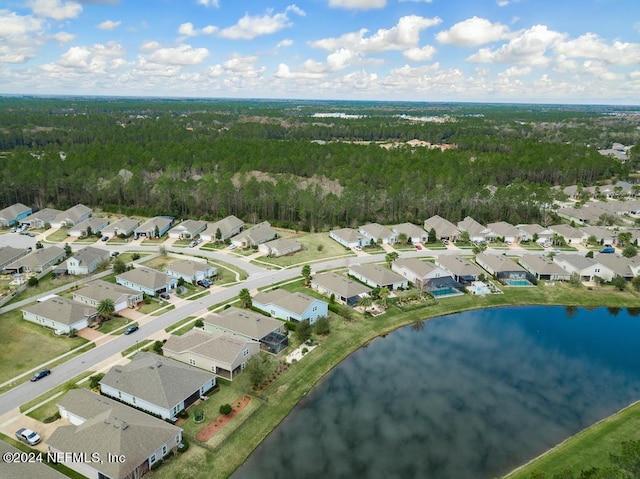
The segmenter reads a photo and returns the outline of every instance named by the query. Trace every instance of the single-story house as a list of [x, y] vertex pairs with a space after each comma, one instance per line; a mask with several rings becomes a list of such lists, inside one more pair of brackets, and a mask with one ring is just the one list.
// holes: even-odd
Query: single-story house
[[86, 237], [89, 230], [92, 234], [96, 234], [100, 233], [103, 229], [109, 225], [109, 221], [107, 218], [99, 217], [92, 217], [83, 221], [72, 226], [68, 231], [68, 235], [74, 237]]
[[14, 248], [10, 246], [4, 246], [0, 248], [0, 271], [4, 269], [8, 265], [18, 260], [29, 253], [29, 250], [24, 248]]
[[557, 264], [553, 262], [553, 260], [542, 254], [526, 254], [519, 258], [519, 263], [539, 280], [549, 280], [553, 281], [558, 280], [569, 280], [571, 274]]
[[578, 229], [583, 233], [584, 240], [587, 241], [589, 237], [594, 236], [598, 242], [605, 244], [615, 244], [617, 239], [617, 232], [600, 226], [586, 226]]
[[277, 354], [288, 345], [288, 340], [286, 327], [284, 322], [247, 310], [231, 307], [217, 314], [210, 314], [204, 318], [204, 331], [215, 332], [228, 334], [259, 342], [261, 349], [271, 353]]
[[476, 262], [479, 265], [499, 280], [512, 285], [523, 285], [519, 283], [511, 283], [511, 281], [521, 281], [526, 280], [532, 283], [535, 283], [535, 278], [516, 262], [504, 255], [500, 255], [485, 253], [479, 253], [476, 257]]
[[408, 281], [400, 275], [378, 264], [365, 264], [361, 265], [354, 265], [349, 268], [349, 274], [358, 280], [373, 288], [378, 287], [386, 287], [390, 290], [394, 290], [408, 287]]
[[100, 382], [100, 392], [104, 395], [172, 422], [176, 420], [179, 413], [191, 405], [216, 385], [216, 379], [213, 373], [204, 371], [195, 367], [154, 353], [138, 352], [129, 363], [112, 367], [104, 376]]
[[162, 237], [169, 230], [173, 223], [174, 219], [175, 218], [163, 216], [156, 216], [146, 221], [134, 229], [134, 238], [137, 239], [142, 236], [150, 238]]
[[0, 210], [0, 227], [10, 227], [19, 222], [28, 216], [32, 214], [32, 208], [20, 203], [17, 203], [10, 206], [4, 208]]
[[200, 235], [200, 236], [204, 241], [213, 242], [217, 240], [218, 230], [220, 236], [219, 241], [224, 241], [238, 234], [243, 230], [245, 223], [233, 215], [230, 215], [223, 219], [209, 225]]
[[51, 226], [55, 228], [70, 227], [82, 222], [91, 217], [93, 213], [91, 209], [82, 204], [78, 204], [58, 214], [51, 223]]
[[607, 281], [611, 281], [616, 275], [615, 271], [595, 260], [581, 255], [561, 253], [553, 256], [553, 261], [567, 271], [570, 275], [574, 273], [580, 276], [582, 281], [593, 281], [596, 276], [601, 278]]
[[400, 258], [392, 263], [392, 270], [396, 272], [409, 280], [419, 289], [430, 292], [444, 294], [445, 291], [450, 294], [463, 293], [463, 286], [454, 279], [452, 273], [443, 268], [431, 263], [415, 258]]
[[359, 227], [359, 232], [365, 237], [369, 243], [373, 242], [374, 243], [391, 244], [396, 242], [397, 238], [392, 231], [388, 228], [384, 226], [377, 223], [370, 223]]
[[194, 239], [202, 232], [206, 229], [207, 225], [206, 221], [193, 220], [187, 219], [170, 229], [168, 233], [169, 238], [184, 239]]
[[521, 234], [521, 241], [533, 241], [535, 235], [537, 242], [545, 242], [552, 239], [553, 235], [552, 231], [537, 224], [520, 224], [515, 226], [517, 227]]
[[279, 257], [294, 253], [298, 251], [302, 250], [302, 246], [297, 240], [286, 238], [281, 238], [261, 244], [258, 247], [259, 252], [272, 257]]
[[115, 313], [126, 308], [133, 308], [138, 304], [143, 301], [143, 296], [142, 292], [117, 284], [112, 283], [101, 280], [96, 280], [89, 283], [82, 288], [73, 292], [72, 295], [73, 300], [90, 306], [96, 307], [105, 299], [111, 299], [115, 305]]
[[492, 235], [496, 238], [503, 238], [505, 243], [516, 243], [520, 242], [522, 235], [520, 230], [515, 226], [508, 223], [504, 221], [499, 221], [501, 222], [496, 222], [487, 224], [487, 228], [492, 231]]
[[331, 230], [329, 233], [329, 237], [337, 242], [342, 245], [348, 248], [358, 247], [362, 247], [370, 244], [370, 240], [358, 231], [352, 228], [341, 228], [339, 229]]
[[51, 328], [60, 333], [69, 333], [71, 329], [78, 331], [89, 326], [97, 318], [97, 312], [95, 308], [62, 297], [54, 296], [26, 307], [22, 309], [23, 319], [43, 326]]
[[397, 239], [401, 234], [405, 234], [407, 238], [411, 243], [416, 244], [427, 241], [428, 235], [426, 231], [422, 228], [414, 224], [410, 223], [404, 223], [393, 226], [392, 229]]
[[170, 275], [145, 267], [138, 267], [120, 274], [116, 276], [116, 282], [121, 285], [144, 293], [150, 296], [155, 296], [160, 293], [174, 290], [177, 285], [177, 278], [169, 276]]
[[195, 328], [181, 336], [171, 335], [162, 348], [164, 356], [209, 371], [228, 380], [233, 380], [246, 366], [247, 361], [254, 355], [260, 353], [260, 342], [246, 338], [218, 332], [214, 333]]
[[459, 229], [454, 224], [438, 215], [435, 215], [424, 221], [424, 228], [428, 233], [431, 229], [435, 230], [437, 239], [440, 240], [456, 241], [460, 233]]
[[[55, 454], [65, 454], [84, 455], [88, 458], [97, 453], [102, 460], [98, 461], [67, 461], [65, 465], [80, 474], [91, 479], [126, 479], [139, 478], [149, 471], [153, 465], [173, 451], [182, 441], [182, 429], [163, 420], [137, 410], [110, 398], [96, 394], [84, 388], [69, 390], [57, 403], [60, 416], [70, 424], [58, 426], [47, 441], [48, 452]], [[124, 461], [107, 461], [107, 457], [124, 457]]]
[[63, 249], [57, 246], [50, 246], [40, 249], [36, 249], [15, 261], [7, 265], [4, 269], [5, 273], [22, 273], [27, 272], [40, 273], [52, 266], [62, 261], [65, 257], [65, 253]]
[[474, 281], [477, 281], [481, 274], [485, 274], [480, 267], [464, 258], [456, 255], [441, 255], [435, 258], [435, 263], [439, 266], [451, 272], [455, 280], [464, 284], [468, 284]]
[[558, 225], [554, 225], [549, 227], [552, 232], [563, 238], [567, 244], [579, 244], [586, 240], [587, 238], [583, 232], [569, 225], [563, 224]]
[[364, 285], [345, 276], [332, 272], [317, 274], [313, 276], [311, 283], [311, 287], [325, 296], [332, 297], [338, 302], [350, 306], [356, 305], [359, 299], [364, 296], [368, 296], [372, 289]]
[[492, 230], [481, 224], [471, 217], [467, 215], [462, 221], [458, 222], [458, 229], [462, 232], [467, 232], [469, 236], [470, 241], [475, 242], [491, 242], [495, 240], [495, 235]]
[[134, 219], [126, 218], [122, 218], [110, 224], [101, 230], [102, 237], [113, 238], [122, 235], [125, 237], [129, 237], [133, 234], [135, 229], [140, 225], [140, 221]]
[[166, 273], [170, 276], [176, 278], [182, 278], [187, 282], [194, 284], [198, 281], [210, 278], [217, 275], [217, 268], [204, 261], [188, 260], [179, 260], [171, 263], [167, 266]]
[[280, 289], [270, 291], [257, 293], [252, 299], [253, 306], [267, 313], [273, 317], [289, 321], [298, 321], [307, 320], [313, 325], [316, 321], [318, 317], [328, 317], [328, 303], [318, 299], [299, 292], [293, 293]]
[[85, 275], [93, 273], [101, 262], [109, 260], [110, 252], [96, 247], [88, 246], [77, 252], [67, 259], [66, 264], [67, 273], [71, 275]]
[[589, 203], [581, 208], [569, 207], [559, 208], [556, 212], [558, 216], [572, 222], [583, 225], [592, 224], [598, 222], [600, 217], [605, 212], [600, 209], [595, 207], [588, 207]]
[[600, 264], [614, 271], [617, 276], [623, 277], [627, 280], [631, 280], [634, 276], [638, 276], [640, 273], [640, 259], [637, 257], [627, 258], [618, 254], [596, 254], [594, 258]]
[[49, 208], [45, 208], [40, 210], [25, 218], [21, 222], [21, 224], [26, 224], [32, 228], [44, 228], [45, 224], [51, 225], [55, 220], [58, 215], [62, 213], [62, 211], [55, 209]]
[[240, 248], [247, 248], [260, 245], [278, 237], [277, 232], [272, 229], [269, 222], [266, 221], [255, 225], [243, 231], [231, 239], [231, 243]]

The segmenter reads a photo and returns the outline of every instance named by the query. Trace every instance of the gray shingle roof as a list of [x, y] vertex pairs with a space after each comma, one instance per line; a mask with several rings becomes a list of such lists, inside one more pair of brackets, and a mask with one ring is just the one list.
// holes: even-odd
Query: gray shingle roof
[[452, 273], [457, 276], [477, 276], [483, 273], [483, 270], [475, 264], [459, 256], [451, 255], [441, 255], [436, 260], [438, 264]]
[[541, 254], [525, 254], [520, 259], [520, 263], [527, 266], [536, 273], [542, 275], [549, 275], [568, 276], [569, 273], [557, 264], [553, 262], [553, 260]]
[[176, 353], [192, 352], [215, 361], [231, 365], [246, 346], [246, 344], [254, 341], [222, 333], [214, 333], [203, 331], [196, 329], [192, 329], [183, 335], [179, 336], [172, 335], [166, 342], [163, 347], [164, 350]]
[[361, 238], [364, 236], [358, 231], [352, 228], [339, 228], [341, 229], [332, 230], [331, 233], [349, 243], [353, 242], [357, 242]]
[[437, 266], [431, 263], [415, 258], [400, 258], [395, 261], [395, 265], [398, 267], [402, 267], [412, 272], [419, 277], [423, 277], [427, 275], [437, 268]]
[[306, 309], [317, 299], [300, 292], [293, 293], [280, 289], [266, 292], [260, 292], [254, 296], [254, 301], [263, 304], [273, 304], [296, 314], [300, 315], [306, 311]]
[[51, 246], [40, 249], [37, 249], [7, 266], [6, 268], [9, 269], [22, 266], [38, 267], [48, 263], [57, 257], [64, 256], [64, 250], [57, 246]]
[[260, 340], [272, 332], [281, 328], [284, 322], [260, 314], [234, 307], [231, 307], [217, 314], [210, 314], [204, 320], [204, 322], [232, 333], [256, 340]]
[[20, 214], [26, 211], [32, 209], [21, 203], [17, 203], [0, 210], [0, 219], [8, 220], [9, 221], [13, 220]]
[[211, 235], [214, 239], [217, 229], [220, 229], [221, 234], [222, 238], [226, 238], [230, 236], [233, 231], [243, 226], [244, 222], [233, 215], [231, 215], [212, 224], [207, 227], [203, 234]]
[[317, 274], [314, 276], [312, 282], [323, 288], [340, 296], [347, 298], [349, 298], [371, 292], [371, 288], [347, 277], [333, 272], [326, 272], [328, 273]]
[[454, 224], [438, 215], [435, 215], [424, 221], [424, 226], [425, 230], [429, 230], [432, 228], [435, 230], [438, 237], [451, 237], [459, 235], [460, 231]]
[[190, 277], [199, 272], [208, 271], [212, 269], [215, 270], [216, 268], [204, 262], [197, 261], [193, 260], [180, 260], [170, 263], [167, 267], [167, 271], [174, 271], [177, 273], [185, 275]]
[[73, 254], [72, 257], [77, 260], [80, 265], [89, 265], [96, 260], [104, 257], [108, 257], [109, 251], [98, 248], [90, 246], [88, 246]]
[[139, 267], [116, 276], [119, 278], [144, 287], [149, 289], [156, 290], [164, 286], [170, 282], [169, 277], [167, 274], [145, 267]]
[[488, 267], [494, 271], [493, 275], [501, 272], [524, 271], [526, 270], [524, 268], [511, 259], [504, 255], [499, 255], [484, 253], [479, 253], [476, 257], [476, 262], [485, 264]]
[[112, 283], [101, 280], [96, 280], [89, 283], [84, 287], [74, 292], [74, 296], [76, 295], [95, 300], [99, 302], [105, 299], [112, 299], [114, 302], [118, 300], [124, 295], [132, 295], [136, 296], [140, 294], [140, 292], [115, 283]]
[[25, 311], [67, 325], [71, 325], [96, 314], [96, 309], [92, 307], [61, 297], [55, 297], [33, 304], [22, 309]]
[[406, 279], [402, 276], [378, 264], [365, 264], [361, 265], [355, 265], [350, 267], [349, 271], [360, 275], [378, 285], [384, 286], [389, 284], [406, 282]]

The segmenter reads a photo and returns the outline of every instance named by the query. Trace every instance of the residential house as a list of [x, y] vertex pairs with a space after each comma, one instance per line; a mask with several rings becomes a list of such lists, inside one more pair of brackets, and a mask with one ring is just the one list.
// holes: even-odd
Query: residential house
[[354, 265], [349, 268], [349, 274], [358, 280], [373, 288], [378, 287], [387, 287], [389, 290], [404, 289], [408, 287], [408, 281], [400, 275], [380, 265], [371, 263], [370, 264]]
[[131, 236], [136, 228], [140, 225], [140, 221], [134, 219], [126, 218], [121, 218], [110, 224], [102, 229], [101, 232], [102, 236], [110, 239], [115, 237], [122, 236], [127, 237]]
[[25, 218], [21, 222], [21, 224], [26, 224], [32, 228], [44, 228], [46, 224], [51, 225], [55, 220], [58, 215], [62, 213], [62, 211], [55, 209], [49, 208], [45, 208], [40, 210]]
[[397, 239], [401, 234], [406, 235], [408, 241], [414, 244], [422, 243], [426, 243], [428, 238], [427, 232], [422, 228], [414, 224], [410, 223], [402, 223], [392, 227], [392, 230]]
[[14, 447], [4, 441], [0, 441], [0, 455], [6, 459], [2, 464], [2, 477], [9, 479], [18, 478], [41, 479], [69, 479], [69, 476], [65, 475], [49, 466], [46, 461], [39, 462], [39, 455], [35, 455], [36, 460], [32, 462], [28, 461], [7, 461], [6, 458], [21, 458], [25, 452]]
[[286, 238], [280, 238], [275, 240], [260, 244], [258, 247], [259, 251], [264, 254], [276, 258], [297, 252], [302, 250], [302, 246], [297, 240]]
[[463, 284], [469, 284], [475, 281], [477, 281], [480, 276], [485, 274], [480, 267], [466, 259], [456, 255], [440, 255], [435, 260], [435, 264], [451, 272], [454, 279]]
[[51, 246], [40, 249], [36, 249], [24, 256], [4, 267], [4, 271], [9, 274], [30, 272], [35, 273], [40, 273], [44, 271], [48, 268], [62, 261], [65, 257], [65, 253], [63, 249], [57, 246]]
[[548, 257], [542, 254], [526, 254], [519, 258], [519, 263], [539, 280], [549, 280], [551, 281], [562, 280], [566, 281], [570, 279], [570, 273], [568, 272]]
[[288, 345], [288, 340], [286, 328], [284, 322], [247, 310], [231, 307], [217, 314], [211, 314], [205, 317], [204, 322], [204, 327], [205, 331], [216, 332], [228, 334], [259, 342], [261, 350], [276, 354], [278, 353]]
[[78, 331], [89, 326], [97, 318], [97, 312], [95, 308], [82, 304], [78, 303], [66, 298], [57, 296], [53, 296], [26, 307], [22, 309], [23, 319], [43, 326], [51, 328], [58, 333], [69, 333], [72, 329]]
[[576, 228], [565, 224], [561, 224], [559, 225], [554, 225], [549, 227], [550, 230], [555, 233], [559, 236], [563, 238], [567, 244], [580, 244], [586, 239], [585, 234]]
[[369, 238], [367, 238], [357, 230], [350, 228], [342, 228], [338, 229], [329, 231], [329, 237], [347, 248], [362, 247], [370, 244]]
[[93, 273], [97, 268], [100, 263], [109, 260], [110, 252], [96, 247], [88, 246], [74, 253], [66, 262], [66, 266], [67, 274], [74, 275], [85, 275]]
[[206, 229], [207, 225], [206, 221], [193, 220], [187, 219], [170, 229], [168, 233], [169, 238], [184, 239], [194, 239], [202, 232]]
[[328, 303], [300, 292], [296, 293], [291, 293], [282, 289], [276, 289], [268, 292], [260, 292], [255, 295], [252, 300], [253, 305], [273, 317], [289, 321], [297, 321], [307, 320], [313, 325], [319, 317], [328, 317]]
[[242, 232], [231, 239], [231, 243], [240, 248], [248, 248], [262, 244], [274, 239], [278, 236], [276, 231], [273, 230], [269, 222], [265, 221], [247, 229], [242, 231]]
[[472, 242], [491, 242], [495, 240], [495, 234], [488, 228], [478, 222], [470, 216], [466, 216], [462, 221], [458, 222], [458, 229], [462, 232], [467, 232], [469, 236], [469, 240]]
[[600, 216], [604, 213], [601, 209], [592, 207], [584, 206], [579, 208], [571, 207], [566, 207], [558, 209], [556, 212], [558, 216], [576, 224], [587, 225], [596, 223], [600, 220]]
[[154, 353], [138, 352], [128, 364], [113, 366], [100, 381], [100, 390], [102, 394], [166, 420], [175, 421], [179, 413], [191, 405], [216, 385], [216, 379], [213, 373], [204, 371], [195, 367]]
[[522, 236], [520, 230], [513, 225], [504, 221], [499, 221], [501, 222], [496, 222], [487, 224], [487, 228], [492, 231], [492, 235], [496, 238], [503, 238], [504, 242], [508, 244], [520, 242]]
[[214, 333], [195, 328], [180, 336], [171, 335], [162, 348], [164, 356], [211, 372], [222, 378], [233, 380], [246, 366], [247, 361], [254, 355], [260, 353], [260, 342], [239, 336], [217, 332]]
[[461, 294], [463, 291], [463, 286], [454, 279], [452, 273], [432, 263], [421, 260], [417, 258], [400, 258], [392, 263], [392, 270], [403, 276], [415, 285], [418, 289], [429, 292], [437, 296], [441, 296], [445, 294]]
[[144, 293], [150, 296], [155, 296], [160, 293], [174, 290], [177, 285], [177, 278], [169, 276], [170, 275], [145, 267], [138, 267], [120, 274], [116, 276], [116, 282], [121, 285]]
[[204, 241], [213, 242], [217, 240], [216, 235], [219, 229], [220, 233], [219, 241], [224, 241], [238, 234], [243, 230], [245, 223], [233, 215], [230, 215], [223, 219], [209, 225], [200, 235], [200, 236]]
[[93, 213], [91, 209], [81, 204], [78, 204], [58, 214], [51, 223], [51, 226], [55, 228], [70, 227], [82, 222], [91, 217]]
[[187, 260], [179, 260], [171, 263], [167, 266], [166, 273], [170, 276], [176, 278], [183, 278], [184, 281], [195, 285], [198, 281], [211, 278], [217, 275], [217, 268], [209, 264], [205, 261]]
[[6, 266], [18, 260], [29, 253], [29, 250], [24, 248], [14, 248], [10, 246], [2, 246], [0, 249], [0, 271], [4, 270], [5, 266]]
[[69, 228], [68, 233], [69, 236], [82, 238], [89, 235], [88, 233], [96, 235], [100, 233], [103, 229], [109, 225], [109, 221], [107, 218], [99, 217], [91, 217]]
[[521, 241], [534, 241], [534, 236], [537, 242], [543, 243], [551, 240], [553, 236], [553, 232], [547, 228], [542, 227], [538, 224], [520, 224], [515, 226], [517, 227], [521, 234]]
[[627, 280], [631, 280], [634, 277], [640, 275], [640, 259], [637, 257], [627, 258], [618, 254], [595, 254], [594, 260], [606, 267], [614, 271], [615, 275], [623, 277]]
[[142, 292], [117, 284], [112, 283], [101, 280], [96, 280], [87, 284], [82, 288], [73, 292], [72, 295], [73, 300], [96, 308], [104, 299], [110, 299], [114, 303], [116, 313], [126, 308], [133, 308], [144, 300]]
[[456, 241], [460, 233], [459, 229], [454, 224], [438, 215], [435, 215], [424, 221], [424, 229], [428, 232], [432, 229], [434, 229], [438, 240]]
[[311, 287], [325, 296], [333, 298], [337, 302], [350, 306], [355, 306], [360, 298], [364, 296], [368, 296], [372, 289], [364, 285], [345, 276], [332, 272], [328, 272], [314, 275], [311, 282]]
[[391, 244], [396, 242], [397, 238], [392, 231], [388, 228], [377, 223], [370, 223], [360, 227], [359, 232], [366, 238], [369, 243], [374, 243]]
[[602, 244], [615, 244], [617, 237], [617, 232], [600, 226], [585, 226], [579, 229], [582, 233], [586, 242], [591, 236], [595, 237], [596, 241]]
[[616, 275], [615, 271], [604, 265], [592, 258], [588, 258], [584, 256], [575, 254], [565, 254], [554, 254], [553, 261], [567, 271], [571, 275], [575, 273], [579, 276], [582, 281], [592, 281], [597, 277], [601, 278], [606, 281], [611, 281]]
[[479, 253], [476, 257], [476, 263], [502, 282], [515, 286], [523, 286], [525, 280], [531, 283], [535, 283], [535, 278], [516, 262], [504, 255], [499, 255], [487, 253]]
[[[92, 479], [128, 479], [139, 478], [149, 471], [153, 465], [171, 453], [182, 441], [182, 429], [163, 420], [137, 410], [110, 398], [96, 394], [83, 388], [69, 390], [57, 403], [60, 416], [70, 424], [58, 426], [47, 441], [48, 452], [66, 457], [78, 457], [82, 455], [90, 459], [96, 453], [102, 460], [96, 461], [64, 461], [65, 465], [79, 474]], [[124, 457], [125, 461], [105, 460], [109, 457]]]
[[21, 222], [25, 218], [32, 214], [32, 208], [20, 203], [17, 203], [0, 210], [0, 227], [10, 227]]
[[173, 223], [174, 219], [175, 218], [163, 216], [156, 216], [146, 221], [134, 229], [134, 238], [137, 239], [142, 236], [149, 238], [160, 238], [169, 230]]

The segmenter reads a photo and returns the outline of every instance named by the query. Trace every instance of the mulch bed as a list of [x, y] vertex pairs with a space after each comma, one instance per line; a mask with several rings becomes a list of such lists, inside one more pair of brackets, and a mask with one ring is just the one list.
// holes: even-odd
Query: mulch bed
[[249, 396], [242, 396], [232, 403], [232, 412], [228, 415], [220, 415], [215, 419], [201, 429], [196, 435], [196, 440], [203, 442], [210, 440], [215, 434], [222, 430], [225, 425], [229, 422], [249, 404], [251, 397]]

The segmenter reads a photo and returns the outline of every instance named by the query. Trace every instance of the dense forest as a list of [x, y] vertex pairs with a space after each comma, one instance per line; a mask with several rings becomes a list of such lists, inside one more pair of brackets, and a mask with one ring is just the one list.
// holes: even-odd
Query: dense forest
[[[2, 207], [19, 201], [36, 208], [53, 207], [60, 209], [79, 203], [117, 213], [146, 215], [169, 214], [181, 218], [216, 219], [232, 213], [248, 221], [269, 220], [274, 224], [304, 230], [324, 230], [338, 226], [354, 226], [371, 220], [387, 224], [408, 221], [419, 223], [435, 213], [454, 221], [470, 215], [483, 222], [503, 219], [512, 223], [541, 221], [541, 208], [562, 193], [551, 187], [575, 184], [592, 185], [614, 179], [629, 179], [640, 163], [637, 150], [626, 163], [598, 154], [598, 148], [609, 148], [615, 142], [634, 146], [640, 139], [640, 111], [618, 107], [284, 101], [2, 97], [0, 101], [0, 200]], [[416, 140], [432, 144], [433, 148], [415, 144]]]

